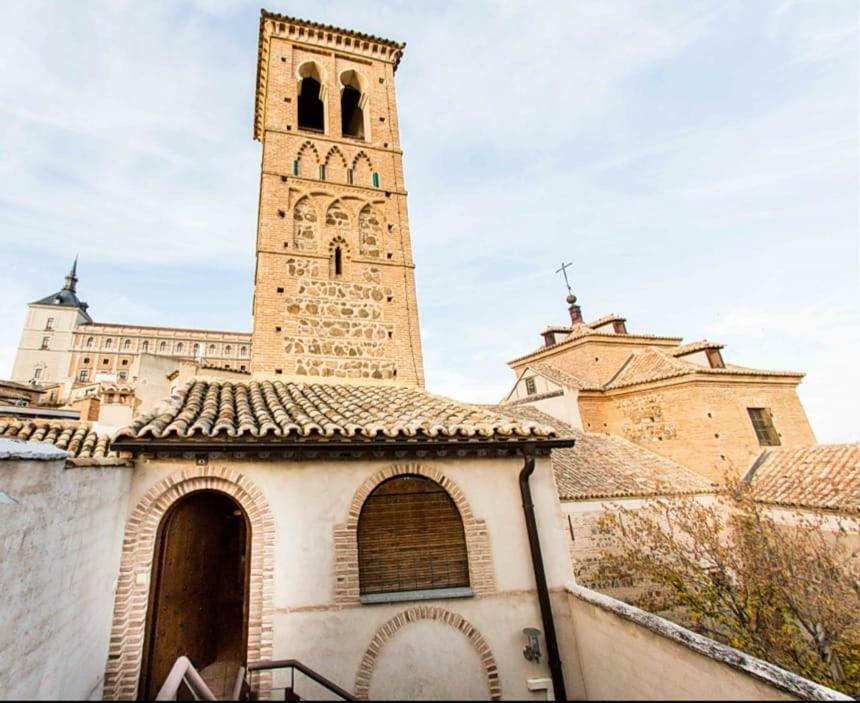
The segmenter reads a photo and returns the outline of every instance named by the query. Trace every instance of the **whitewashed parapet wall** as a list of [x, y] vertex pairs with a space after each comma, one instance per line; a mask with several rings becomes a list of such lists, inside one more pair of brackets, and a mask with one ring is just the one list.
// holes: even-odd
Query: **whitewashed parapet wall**
[[68, 453], [47, 444], [0, 439], [0, 651], [0, 699], [100, 699], [110, 634], [114, 585], [116, 580], [132, 470], [109, 460], [90, 460], [79, 466], [67, 462]]

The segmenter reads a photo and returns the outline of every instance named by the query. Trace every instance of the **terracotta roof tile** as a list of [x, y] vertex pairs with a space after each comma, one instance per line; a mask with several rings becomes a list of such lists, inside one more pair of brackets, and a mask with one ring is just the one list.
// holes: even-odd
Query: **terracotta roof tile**
[[720, 349], [724, 348], [724, 344], [709, 341], [707, 340], [703, 340], [699, 341], [693, 342], [687, 344], [681, 345], [669, 351], [670, 354], [675, 357], [679, 357], [707, 349]]
[[530, 406], [518, 405], [513, 408], [502, 406], [503, 410], [519, 417], [555, 427], [558, 433], [573, 437], [577, 443], [571, 448], [553, 449], [551, 455], [559, 496], [563, 500], [574, 500], [712, 493], [720, 489], [718, 485], [689, 469], [615, 435], [585, 432], [574, 428]]
[[573, 389], [580, 389], [589, 385], [586, 381], [570, 373], [560, 369], [550, 364], [542, 362], [534, 362], [529, 364], [527, 368], [531, 369], [537, 373], [558, 384]]
[[110, 450], [110, 437], [105, 434], [99, 435], [91, 429], [88, 423], [77, 423], [46, 420], [12, 419], [0, 419], [0, 437], [48, 443], [69, 452], [74, 459], [116, 458], [116, 453]]
[[286, 438], [309, 441], [354, 438], [361, 440], [399, 438], [475, 440], [488, 439], [548, 439], [558, 436], [554, 429], [533, 421], [524, 421], [477, 406], [464, 404], [414, 388], [371, 385], [331, 384], [260, 381], [235, 382], [198, 380], [188, 384], [164, 407], [139, 418], [116, 436], [114, 440], [183, 439], [234, 438], [281, 440]]
[[860, 444], [840, 444], [798, 448], [781, 447], [765, 450], [754, 463], [744, 479], [752, 488], [754, 498], [762, 502], [788, 506], [823, 509], [849, 513], [860, 513]]
[[604, 391], [681, 376], [693, 374], [722, 375], [743, 375], [793, 377], [802, 377], [803, 373], [792, 371], [779, 371], [755, 369], [734, 365], [726, 365], [726, 368], [709, 368], [675, 357], [672, 350], [668, 351], [654, 347], [647, 347], [633, 352], [616, 374], [603, 387]]

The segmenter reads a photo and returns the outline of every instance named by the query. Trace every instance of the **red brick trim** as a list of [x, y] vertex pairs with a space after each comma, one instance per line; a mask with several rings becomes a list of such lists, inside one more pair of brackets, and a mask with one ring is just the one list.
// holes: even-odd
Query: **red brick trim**
[[[274, 519], [262, 491], [244, 475], [222, 466], [194, 466], [173, 474], [155, 484], [146, 494], [131, 514], [126, 525], [121, 558], [103, 697], [107, 700], [133, 700], [137, 698], [152, 566], [157, 533], [162, 517], [177, 500], [192, 492], [202, 490], [217, 490], [234, 498], [246, 512], [251, 529], [251, 554], [249, 594], [248, 660], [271, 659], [273, 618]], [[266, 679], [255, 682], [262, 689], [269, 689], [271, 675]]]
[[334, 526], [335, 564], [335, 602], [342, 605], [358, 603], [360, 599], [357, 536], [358, 519], [364, 502], [370, 493], [382, 482], [395, 476], [411, 474], [426, 477], [441, 485], [456, 504], [463, 522], [469, 565], [470, 585], [476, 594], [481, 595], [495, 592], [495, 578], [488, 533], [485, 521], [476, 518], [461, 489], [449, 478], [434, 468], [417, 463], [391, 465], [367, 479], [354, 494], [346, 521]]
[[368, 645], [357, 672], [354, 688], [354, 692], [357, 697], [364, 700], [368, 698], [371, 679], [376, 660], [383, 646], [403, 627], [409, 623], [421, 620], [431, 620], [448, 624], [465, 635], [475, 648], [480, 656], [485, 672], [491, 700], [501, 700], [502, 694], [497, 665], [489, 646], [475, 627], [459, 615], [435, 606], [424, 605], [410, 608], [393, 617], [380, 627]]

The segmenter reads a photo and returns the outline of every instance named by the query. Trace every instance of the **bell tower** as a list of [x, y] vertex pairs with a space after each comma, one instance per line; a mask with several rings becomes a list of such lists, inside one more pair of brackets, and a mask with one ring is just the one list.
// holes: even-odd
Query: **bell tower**
[[325, 379], [424, 386], [424, 375], [393, 76], [406, 45], [365, 34], [262, 11], [261, 16], [254, 129], [254, 138], [263, 144], [257, 237], [251, 371], [255, 376], [310, 381]]

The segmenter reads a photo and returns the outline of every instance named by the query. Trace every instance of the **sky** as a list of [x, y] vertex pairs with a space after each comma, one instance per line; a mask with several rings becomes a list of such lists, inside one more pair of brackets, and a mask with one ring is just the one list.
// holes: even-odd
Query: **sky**
[[[628, 330], [723, 342], [728, 363], [807, 373], [798, 391], [820, 442], [859, 441], [860, 239], [858, 232], [858, 4], [852, 0], [697, 1], [597, 0], [520, 1], [269, 0], [266, 9], [408, 42], [396, 79], [428, 390], [467, 401], [498, 402], [514, 381], [506, 362], [540, 345], [543, 326], [567, 322], [564, 281], [554, 272], [562, 262], [572, 262], [572, 283], [587, 321], [612, 312], [627, 316]], [[260, 0], [31, 1], [0, 6], [0, 377], [9, 377], [28, 302], [58, 290], [74, 256], [79, 253], [79, 292], [97, 321], [250, 331], [260, 147], [251, 137]]]

